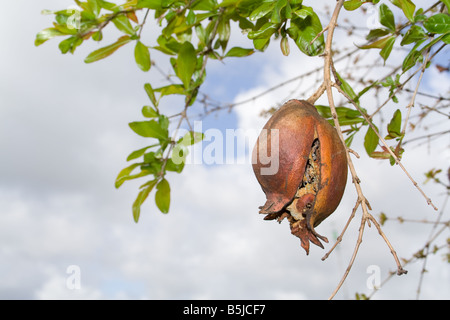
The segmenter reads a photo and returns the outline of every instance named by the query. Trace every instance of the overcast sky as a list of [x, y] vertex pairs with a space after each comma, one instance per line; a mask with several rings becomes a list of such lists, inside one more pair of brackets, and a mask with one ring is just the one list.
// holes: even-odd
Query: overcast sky
[[[61, 55], [57, 47], [58, 41], [51, 41], [37, 48], [33, 45], [36, 32], [51, 25], [51, 16], [40, 15], [41, 9], [62, 9], [71, 5], [73, 1], [21, 1], [4, 2], [0, 15], [0, 27], [3, 45], [0, 51], [0, 299], [325, 299], [333, 292], [347, 265], [356, 241], [360, 218], [360, 211], [337, 249], [325, 262], [320, 259], [331, 246], [333, 235], [343, 229], [356, 200], [356, 193], [350, 181], [338, 210], [316, 229], [331, 240], [324, 250], [313, 245], [307, 257], [296, 238], [291, 235], [287, 222], [263, 221], [257, 210], [266, 201], [249, 163], [201, 164], [188, 164], [181, 175], [171, 174], [167, 177], [172, 189], [170, 214], [163, 215], [156, 208], [151, 195], [142, 208], [139, 224], [132, 220], [131, 206], [143, 181], [126, 183], [118, 191], [114, 187], [114, 180], [120, 170], [127, 165], [125, 159], [130, 152], [149, 144], [129, 129], [128, 122], [139, 120], [142, 106], [149, 103], [142, 84], [164, 78], [155, 70], [143, 74], [134, 64], [131, 46], [125, 47], [107, 60], [87, 65], [82, 60], [97, 47], [93, 42], [82, 46], [75, 55]], [[208, 70], [209, 79], [203, 90], [216, 99], [229, 102], [241, 101], [321, 63], [321, 58], [306, 59], [292, 47], [290, 58], [283, 57], [276, 42], [266, 54], [256, 54], [246, 60], [232, 59], [224, 64], [212, 63]], [[398, 216], [432, 220], [436, 214], [399, 168], [380, 161], [369, 160], [360, 141], [355, 141], [355, 149], [362, 157], [354, 162], [364, 191], [372, 206], [374, 215], [384, 212], [393, 218]], [[366, 229], [360, 251], [348, 279], [337, 298], [354, 298], [355, 292], [370, 293], [367, 284], [371, 265], [379, 268], [382, 281], [396, 266], [387, 247], [373, 226]], [[243, 129], [258, 133], [267, 119], [260, 117], [260, 112], [283, 100], [298, 83], [236, 108], [231, 113], [223, 112], [203, 119], [202, 129]], [[450, 162], [448, 134], [429, 151], [426, 144], [405, 152], [404, 165], [419, 183], [424, 183], [424, 173], [432, 168], [447, 169]], [[390, 222], [383, 228], [400, 257], [408, 258], [424, 244], [431, 230], [431, 225]], [[440, 252], [428, 260], [421, 297], [427, 299], [450, 299], [450, 271]], [[414, 299], [422, 264], [407, 266], [408, 274], [391, 280], [373, 298]], [[422, 88], [434, 94], [448, 94], [449, 74], [430, 69]], [[442, 187], [429, 183], [422, 187], [440, 209], [446, 196]], [[74, 265], [80, 272], [80, 287], [74, 289], [66, 284]], [[429, 123], [431, 133], [448, 129], [448, 123], [438, 119]], [[175, 111], [177, 106], [166, 104], [167, 113]], [[246, 42], [243, 36], [237, 43], [244, 46]], [[199, 146], [194, 152], [201, 156], [202, 150]], [[443, 220], [448, 220], [448, 205]], [[448, 238], [448, 231], [440, 239]]]

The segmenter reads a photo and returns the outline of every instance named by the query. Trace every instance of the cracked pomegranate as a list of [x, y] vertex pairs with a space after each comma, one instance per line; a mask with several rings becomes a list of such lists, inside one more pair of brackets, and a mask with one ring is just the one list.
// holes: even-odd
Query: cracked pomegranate
[[[309, 255], [310, 242], [323, 248], [321, 241], [328, 242], [327, 238], [318, 234], [315, 229], [322, 221], [335, 211], [340, 202], [345, 189], [347, 178], [347, 167], [346, 148], [342, 143], [334, 127], [321, 117], [314, 106], [306, 101], [290, 100], [274, 113], [264, 127], [253, 150], [253, 171], [267, 198], [266, 202], [260, 209], [260, 214], [266, 214], [265, 220], [276, 220], [280, 223], [285, 217], [289, 221], [292, 234], [300, 238], [301, 245]], [[277, 161], [277, 170], [268, 170], [269, 166], [274, 167], [274, 163], [268, 163], [267, 158], [269, 154], [272, 161]]]

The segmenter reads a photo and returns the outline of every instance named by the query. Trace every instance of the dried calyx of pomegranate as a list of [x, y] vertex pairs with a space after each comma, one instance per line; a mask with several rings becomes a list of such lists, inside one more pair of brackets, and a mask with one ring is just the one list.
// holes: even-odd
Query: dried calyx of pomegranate
[[347, 179], [347, 165], [346, 148], [342, 143], [334, 127], [321, 117], [314, 106], [306, 101], [290, 100], [274, 113], [264, 127], [253, 150], [253, 169], [257, 179], [266, 195], [267, 201], [260, 209], [260, 214], [266, 214], [265, 220], [276, 220], [280, 223], [285, 217], [289, 221], [292, 234], [300, 238], [302, 246], [309, 255], [309, 243], [311, 242], [323, 248], [321, 241], [328, 242], [327, 238], [318, 234], [315, 229], [321, 222], [336, 210], [344, 192]]

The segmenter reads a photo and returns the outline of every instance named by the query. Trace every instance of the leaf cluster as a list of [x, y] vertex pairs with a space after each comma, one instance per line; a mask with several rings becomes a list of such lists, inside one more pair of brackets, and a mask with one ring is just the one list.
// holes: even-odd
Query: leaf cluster
[[[183, 138], [176, 138], [176, 134], [183, 121], [187, 121], [187, 111], [195, 102], [200, 88], [206, 77], [206, 66], [209, 59], [219, 60], [248, 57], [258, 51], [263, 52], [275, 39], [279, 40], [281, 52], [287, 56], [290, 52], [290, 42], [294, 43], [298, 50], [308, 56], [321, 55], [325, 48], [322, 24], [313, 7], [305, 5], [302, 0], [125, 0], [121, 4], [100, 0], [74, 1], [78, 8], [42, 12], [54, 16], [53, 25], [38, 33], [35, 40], [36, 47], [55, 37], [65, 38], [58, 45], [62, 54], [74, 53], [78, 47], [88, 40], [102, 43], [105, 30], [111, 26], [121, 33], [116, 40], [93, 51], [84, 59], [85, 63], [93, 63], [109, 57], [123, 47], [129, 45], [134, 45], [133, 59], [137, 67], [144, 72], [152, 71], [152, 54], [155, 50], [164, 54], [171, 63], [173, 74], [168, 85], [156, 86], [148, 83], [143, 86], [151, 102], [142, 108], [142, 116], [146, 119], [132, 122], [128, 125], [134, 133], [150, 141], [146, 146], [132, 152], [126, 161], [137, 161], [123, 169], [118, 175], [115, 184], [118, 189], [125, 181], [145, 177], [152, 177], [141, 186], [132, 208], [135, 221], [139, 219], [141, 206], [155, 188], [155, 203], [161, 212], [168, 213], [170, 205], [170, 187], [166, 173], [171, 172], [182, 173], [189, 146], [201, 140], [204, 134], [191, 131]], [[425, 56], [439, 44], [448, 44], [450, 40], [450, 18], [447, 12], [424, 11], [409, 0], [391, 0], [389, 5], [385, 3], [379, 4], [379, 20], [382, 27], [370, 31], [366, 38], [369, 43], [359, 46], [361, 50], [378, 49], [384, 62], [390, 57], [396, 42], [408, 50], [402, 65], [402, 74], [425, 60]], [[390, 159], [392, 165], [396, 163], [384, 146], [377, 150], [379, 143], [378, 129], [375, 125], [369, 126], [367, 112], [361, 107], [362, 112], [340, 105], [336, 110], [340, 125], [346, 127], [346, 144], [350, 146], [356, 133], [367, 127], [363, 145], [369, 156], [378, 159]], [[398, 102], [394, 92], [401, 86], [399, 75], [374, 82], [356, 93], [348, 82], [336, 72], [336, 77], [341, 89], [358, 106], [361, 97], [370, 90], [381, 86], [389, 89], [391, 100]], [[177, 116], [181, 119], [172, 133], [168, 126], [173, 118], [160, 109], [161, 100], [172, 95], [184, 96], [184, 110]], [[386, 140], [395, 140], [399, 143], [391, 149], [399, 158], [402, 153], [401, 142], [404, 135], [401, 130], [402, 116], [398, 108], [387, 126]], [[237, 26], [253, 44], [251, 48], [229, 47], [232, 25]], [[155, 43], [151, 43], [141, 35], [148, 19], [152, 16], [160, 28]], [[343, 3], [346, 10], [353, 11], [364, 5], [374, 5], [381, 1], [348, 0]], [[316, 107], [321, 115], [333, 123], [330, 107], [320, 105]], [[391, 9], [393, 5], [399, 7], [407, 22], [397, 21]], [[448, 12], [449, 1], [445, 0], [441, 2]]]
[[[203, 138], [202, 133], [192, 132], [178, 140], [174, 136], [182, 121], [173, 133], [169, 132], [169, 117], [159, 110], [160, 100], [169, 95], [180, 95], [185, 97], [184, 118], [188, 107], [195, 102], [199, 89], [206, 76], [206, 64], [208, 59], [242, 58], [266, 49], [273, 38], [281, 38], [281, 50], [286, 56], [290, 52], [288, 38], [292, 39], [302, 52], [311, 56], [322, 53], [324, 46], [321, 23], [313, 8], [303, 5], [301, 0], [267, 0], [261, 1], [239, 0], [152, 0], [128, 0], [121, 4], [100, 0], [90, 0], [86, 1], [74, 0], [78, 8], [53, 11], [46, 10], [42, 13], [54, 15], [53, 26], [38, 33], [34, 44], [38, 46], [55, 37], [65, 37], [59, 44], [59, 49], [63, 54], [72, 53], [87, 40], [102, 42], [104, 32], [108, 26], [114, 26], [121, 34], [117, 40], [93, 51], [84, 59], [85, 63], [93, 63], [107, 58], [126, 45], [134, 44], [134, 60], [139, 69], [147, 73], [152, 68], [151, 51], [157, 50], [169, 57], [176, 80], [172, 80], [170, 84], [160, 87], [155, 87], [148, 83], [144, 87], [152, 105], [142, 107], [142, 114], [145, 120], [131, 122], [129, 126], [137, 135], [152, 140], [147, 146], [133, 152], [128, 156], [127, 161], [140, 160], [119, 171], [115, 185], [117, 189], [126, 181], [149, 176], [153, 177], [142, 185], [132, 208], [135, 221], [139, 219], [141, 206], [155, 187], [155, 203], [161, 212], [167, 213], [170, 205], [170, 186], [165, 174], [170, 171], [182, 173], [189, 146]], [[236, 23], [253, 43], [253, 48], [232, 47], [228, 48], [232, 23]], [[161, 28], [156, 43], [147, 43], [141, 35], [149, 14], [153, 16]]]

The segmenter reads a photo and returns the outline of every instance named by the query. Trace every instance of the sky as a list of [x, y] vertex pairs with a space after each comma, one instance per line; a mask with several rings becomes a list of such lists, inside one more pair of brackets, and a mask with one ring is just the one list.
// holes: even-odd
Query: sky
[[[325, 251], [313, 245], [307, 257], [296, 238], [291, 235], [287, 222], [264, 221], [257, 211], [266, 199], [254, 176], [248, 159], [231, 158], [223, 163], [187, 164], [181, 176], [175, 173], [168, 176], [172, 191], [170, 212], [166, 216], [158, 211], [151, 196], [143, 206], [139, 223], [132, 221], [131, 206], [143, 181], [126, 183], [118, 190], [114, 188], [114, 181], [119, 171], [126, 166], [127, 155], [149, 143], [129, 130], [128, 122], [142, 120], [140, 113], [142, 106], [149, 103], [143, 88], [144, 83], [161, 81], [163, 76], [153, 69], [148, 73], [140, 72], [132, 58], [132, 48], [124, 48], [106, 60], [87, 65], [82, 61], [97, 45], [92, 43], [81, 46], [74, 55], [61, 55], [57, 47], [58, 41], [50, 41], [37, 48], [33, 45], [36, 33], [51, 24], [51, 16], [40, 15], [41, 9], [61, 9], [71, 5], [72, 1], [19, 1], [4, 3], [0, 15], [0, 27], [4, 44], [0, 50], [0, 299], [326, 299], [335, 289], [346, 268], [356, 242], [361, 214], [360, 210], [335, 252], [325, 261], [320, 260], [333, 242], [325, 246]], [[284, 58], [275, 42], [265, 54], [257, 53], [246, 59], [231, 59], [225, 63], [215, 62], [208, 67], [208, 79], [202, 90], [215, 99], [226, 102], [237, 102], [252, 97], [270, 87], [320, 65], [320, 56], [307, 60], [291, 45], [291, 55]], [[362, 156], [354, 161], [363, 190], [370, 202], [375, 216], [383, 212], [390, 216], [432, 220], [436, 215], [399, 167], [367, 158], [361, 140], [356, 140], [353, 147]], [[360, 250], [347, 280], [336, 299], [353, 299], [356, 292], [370, 294], [369, 285], [373, 270], [378, 270], [382, 281], [395, 269], [395, 262], [374, 226], [366, 228]], [[294, 83], [252, 102], [200, 119], [203, 130], [216, 129], [224, 135], [227, 129], [247, 129], [249, 145], [267, 120], [259, 114], [307, 84]], [[431, 168], [447, 169], [450, 162], [448, 134], [429, 150], [426, 143], [407, 151], [403, 164], [440, 209], [446, 194], [441, 187], [431, 183], [424, 184], [424, 173]], [[431, 230], [431, 225], [389, 222], [382, 228], [401, 258], [408, 258], [424, 244]], [[422, 299], [450, 299], [450, 269], [439, 252], [429, 258], [421, 294]], [[415, 299], [422, 264], [416, 263], [406, 267], [408, 274], [391, 279], [374, 295], [374, 299]], [[338, 210], [318, 227], [317, 231], [331, 239], [343, 228], [356, 201], [356, 193], [350, 179]], [[430, 68], [423, 81], [423, 88], [434, 94], [448, 94], [449, 75]], [[433, 118], [423, 126], [434, 132], [448, 129], [448, 122]], [[206, 148], [213, 140], [209, 136], [191, 152], [197, 157], [204, 156]], [[177, 101], [170, 100], [163, 106], [168, 113], [177, 111]], [[236, 45], [250, 45], [243, 36], [235, 32]], [[336, 36], [337, 41], [348, 41], [344, 32]], [[166, 62], [157, 60], [163, 70], [169, 70]], [[448, 205], [441, 220], [448, 220]], [[439, 240], [448, 238], [448, 229]], [[149, 31], [148, 40], [156, 34]], [[346, 65], [337, 64], [338, 71]], [[367, 101], [369, 108], [375, 101]]]

